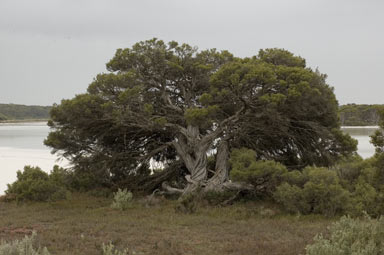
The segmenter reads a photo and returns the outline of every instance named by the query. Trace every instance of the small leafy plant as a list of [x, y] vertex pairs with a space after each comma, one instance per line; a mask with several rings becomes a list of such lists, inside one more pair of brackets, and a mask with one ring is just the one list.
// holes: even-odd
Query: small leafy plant
[[123, 251], [117, 250], [114, 245], [111, 242], [106, 245], [103, 243], [102, 245], [103, 255], [128, 255], [129, 253], [128, 249], [124, 249]]
[[0, 243], [0, 255], [50, 255], [50, 254], [46, 247], [42, 248], [35, 249], [33, 246], [35, 239], [37, 235], [34, 231], [31, 236], [26, 236], [21, 240], [16, 240], [12, 242], [8, 242], [2, 241]]
[[132, 192], [131, 192], [126, 189], [122, 190], [119, 188], [117, 192], [114, 195], [114, 200], [111, 206], [112, 208], [121, 210], [125, 210], [131, 207], [132, 206], [132, 202], [133, 196]]

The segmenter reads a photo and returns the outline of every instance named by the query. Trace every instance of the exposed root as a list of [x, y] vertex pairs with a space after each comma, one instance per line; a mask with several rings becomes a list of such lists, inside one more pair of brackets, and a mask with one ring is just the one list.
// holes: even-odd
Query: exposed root
[[225, 206], [228, 205], [232, 204], [235, 200], [239, 198], [241, 194], [242, 193], [245, 191], [241, 190], [239, 191], [234, 195], [228, 199], [222, 202], [221, 205]]
[[184, 190], [185, 189], [180, 189], [169, 186], [167, 182], [163, 182], [162, 184], [162, 188], [165, 192], [167, 194], [181, 194], [179, 195], [183, 194]]

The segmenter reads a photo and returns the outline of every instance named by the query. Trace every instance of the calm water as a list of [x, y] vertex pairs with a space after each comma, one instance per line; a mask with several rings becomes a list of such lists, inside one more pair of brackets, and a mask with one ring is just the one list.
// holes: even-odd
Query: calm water
[[370, 138], [369, 136], [373, 134], [378, 128], [378, 126], [367, 126], [365, 127], [342, 127], [342, 130], [347, 133], [351, 135], [354, 139], [358, 140], [358, 152], [361, 157], [366, 158], [373, 156], [375, 150], [374, 146], [370, 143]]
[[43, 141], [46, 137], [49, 131], [49, 127], [44, 122], [37, 122], [35, 123], [28, 123], [6, 124], [0, 123], [0, 194], [3, 194], [7, 183], [11, 183], [16, 180], [16, 171], [23, 169], [24, 165], [38, 166], [48, 173], [56, 163], [64, 167], [67, 166], [67, 162], [61, 161], [57, 161], [57, 157], [50, 153], [50, 149], [43, 144]]
[[[49, 129], [46, 123], [40, 122], [34, 123], [0, 124], [0, 194], [3, 194], [7, 183], [11, 183], [16, 180], [16, 171], [22, 169], [26, 165], [38, 166], [49, 173], [55, 163], [64, 167], [69, 165], [67, 161], [57, 161], [57, 157], [51, 154], [49, 148], [43, 145], [43, 141], [46, 137], [49, 131]], [[369, 135], [370, 135], [379, 127], [342, 127], [343, 131], [348, 133], [359, 142], [358, 147], [358, 153], [365, 158], [372, 156], [374, 153], [374, 148], [370, 143]]]

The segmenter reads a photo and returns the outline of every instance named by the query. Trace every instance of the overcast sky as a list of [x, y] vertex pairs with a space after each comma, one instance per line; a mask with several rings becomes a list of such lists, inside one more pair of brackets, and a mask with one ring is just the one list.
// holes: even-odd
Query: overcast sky
[[0, 0], [0, 103], [13, 103], [33, 105], [50, 105], [84, 92], [97, 73], [105, 72], [105, 63], [112, 58], [117, 48], [130, 47], [136, 42], [156, 37], [166, 41], [174, 40], [191, 44], [201, 49], [214, 48], [221, 50], [225, 49], [240, 57], [256, 55], [259, 49], [277, 47], [286, 49], [305, 58], [310, 66], [328, 74], [328, 83], [335, 88], [335, 92], [340, 104], [353, 103], [384, 104], [383, 74], [384, 70], [384, 1], [378, 0], [188, 0]]

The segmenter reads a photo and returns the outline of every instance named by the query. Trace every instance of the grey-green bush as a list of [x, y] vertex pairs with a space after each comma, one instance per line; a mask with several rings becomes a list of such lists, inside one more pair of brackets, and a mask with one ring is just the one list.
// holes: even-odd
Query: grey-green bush
[[309, 255], [373, 255], [379, 255], [384, 254], [384, 218], [376, 219], [372, 219], [367, 216], [363, 219], [354, 219], [345, 216], [335, 223], [329, 228], [330, 234], [329, 240], [321, 235], [317, 235], [314, 240], [314, 243], [306, 247], [306, 254]]
[[111, 206], [112, 208], [121, 210], [125, 210], [132, 206], [132, 204], [133, 194], [129, 191], [126, 189], [123, 190], [119, 189], [118, 190], [114, 195], [114, 200]]
[[128, 249], [123, 249], [125, 250], [121, 251], [115, 248], [115, 247], [112, 243], [108, 243], [106, 246], [104, 243], [102, 245], [103, 255], [128, 255], [129, 253]]
[[2, 241], [0, 243], [0, 255], [50, 255], [46, 247], [42, 248], [38, 248], [36, 249], [34, 248], [34, 244], [36, 236], [36, 232], [33, 232], [31, 236], [26, 236], [21, 240], [16, 240], [12, 242], [8, 242]]

